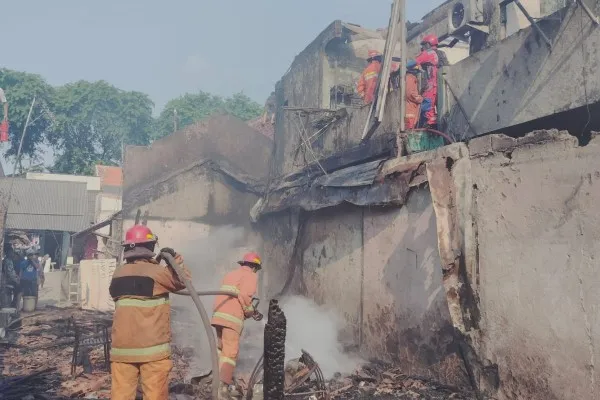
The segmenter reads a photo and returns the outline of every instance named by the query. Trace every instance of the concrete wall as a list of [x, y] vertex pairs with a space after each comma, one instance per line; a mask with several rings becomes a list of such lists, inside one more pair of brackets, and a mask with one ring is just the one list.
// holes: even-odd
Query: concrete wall
[[153, 186], [151, 190], [145, 191], [137, 198], [136, 202], [130, 202], [124, 217], [123, 227], [125, 230], [132, 226], [137, 209], [149, 213], [148, 225], [159, 237], [159, 242], [164, 245], [189, 247], [188, 252], [201, 257], [197, 249], [193, 249], [193, 240], [207, 237], [216, 227], [230, 225], [241, 227], [249, 233], [250, 229], [249, 211], [258, 199], [257, 195], [240, 191], [230, 186], [219, 173], [201, 166], [197, 166], [166, 181]]
[[218, 115], [207, 119], [166, 137], [156, 141], [151, 146], [127, 146], [125, 155], [124, 176], [124, 203], [128, 203], [126, 199], [135, 189], [145, 185], [149, 185], [178, 173], [203, 160], [212, 160], [231, 172], [249, 176], [258, 181], [265, 178], [268, 171], [267, 167], [272, 145], [270, 140], [235, 117], [226, 115]]
[[498, 130], [596, 102], [600, 99], [600, 75], [595, 73], [599, 58], [600, 32], [581, 7], [573, 6], [546, 20], [538, 24], [554, 44], [551, 52], [538, 34], [531, 27], [523, 30], [492, 47], [483, 50], [446, 69], [447, 92], [445, 96], [453, 107], [448, 117], [449, 122], [448, 131], [460, 139]]
[[82, 308], [88, 310], [110, 311], [114, 310], [114, 302], [110, 296], [109, 291], [110, 284], [116, 265], [116, 259], [104, 259], [102, 260], [82, 260], [79, 265], [80, 295], [80, 303]]
[[98, 191], [101, 189], [100, 184], [100, 177], [85, 176], [75, 175], [59, 174], [39, 173], [34, 173], [28, 172], [26, 175], [26, 179], [52, 181], [75, 182], [81, 182], [86, 183], [88, 191]]
[[132, 225], [137, 209], [149, 213], [148, 224], [159, 237], [160, 243], [176, 247], [176, 243], [188, 243], [190, 252], [198, 253], [189, 239], [206, 237], [214, 228], [227, 225], [234, 225], [249, 230], [250, 223], [249, 212], [258, 199], [256, 186], [267, 176], [271, 141], [232, 116], [215, 116], [155, 142], [149, 147], [128, 146], [124, 165], [123, 226], [125, 230]]
[[464, 385], [467, 377], [455, 366], [460, 364], [453, 341], [453, 331], [442, 285], [442, 275], [437, 247], [436, 222], [430, 195], [426, 189], [416, 189], [410, 196], [406, 206], [401, 208], [362, 208], [350, 206], [340, 206], [302, 215], [303, 222], [294, 257], [293, 248], [297, 226], [287, 213], [269, 216], [261, 220], [264, 258], [269, 267], [266, 271], [264, 292], [271, 295], [280, 291], [289, 274], [295, 274], [290, 291], [300, 293], [334, 310], [347, 323], [339, 339], [347, 345], [356, 346], [366, 358], [377, 358], [398, 363], [409, 373], [426, 374], [446, 383]]
[[600, 255], [600, 214], [596, 209], [600, 196], [600, 141], [597, 137], [587, 147], [578, 148], [575, 139], [566, 135], [557, 141], [517, 148], [509, 152], [498, 151], [472, 161], [472, 177], [475, 188], [475, 213], [479, 254], [479, 294], [482, 319], [480, 355], [499, 365], [502, 399], [595, 399], [600, 392], [599, 373], [595, 365], [600, 356], [600, 319], [597, 312], [600, 306], [597, 266]]
[[390, 359], [406, 367], [409, 373], [429, 374], [445, 382], [456, 384], [465, 383], [465, 376], [458, 373], [454, 376], [449, 373], [458, 362], [458, 357], [454, 355], [453, 332], [442, 283], [442, 274], [437, 246], [436, 219], [428, 189], [418, 189], [411, 193], [407, 205], [398, 210], [365, 210], [364, 219], [363, 328], [362, 351], [384, 359]]
[[[445, 382], [465, 382], [462, 365], [482, 391], [497, 399], [595, 399], [600, 390], [599, 377], [595, 364], [600, 354], [596, 344], [600, 339], [600, 321], [595, 312], [600, 306], [596, 262], [600, 255], [600, 216], [595, 206], [600, 196], [600, 137], [593, 138], [586, 147], [578, 147], [576, 138], [566, 133], [540, 131], [519, 139], [494, 134], [433, 152], [388, 161], [383, 170], [394, 174], [418, 162], [427, 164], [428, 189], [413, 189], [404, 208], [369, 209], [341, 206], [301, 215], [297, 223], [290, 212], [267, 216], [260, 221], [266, 262], [275, 266], [267, 271], [265, 293], [276, 294], [289, 279], [291, 289], [333, 309], [347, 322], [341, 338], [345, 343], [358, 345], [364, 356], [393, 360], [414, 373], [428, 373]], [[459, 346], [461, 357], [455, 355]]]

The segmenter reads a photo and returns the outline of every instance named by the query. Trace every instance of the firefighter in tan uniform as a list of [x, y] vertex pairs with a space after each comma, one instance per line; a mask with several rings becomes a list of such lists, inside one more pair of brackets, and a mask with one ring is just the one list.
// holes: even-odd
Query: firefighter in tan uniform
[[239, 261], [240, 267], [226, 274], [219, 290], [238, 293], [238, 298], [222, 295], [216, 296], [213, 309], [214, 310], [211, 324], [215, 327], [218, 343], [220, 370], [220, 388], [219, 399], [235, 398], [238, 394], [232, 386], [233, 380], [233, 375], [239, 353], [240, 340], [245, 320], [249, 318], [259, 321], [264, 317], [255, 308], [253, 298], [257, 290], [258, 279], [257, 272], [262, 268], [262, 263], [258, 254], [252, 252], [244, 255], [243, 259]]
[[[144, 400], [168, 400], [169, 373], [173, 367], [170, 348], [171, 336], [169, 293], [183, 290], [185, 286], [176, 273], [170, 266], [163, 265], [153, 252], [158, 239], [146, 226], [136, 225], [127, 231], [124, 243], [124, 256], [126, 263], [115, 271], [110, 286], [110, 294], [115, 302], [115, 308], [112, 331], [111, 366], [111, 375], [112, 381], [111, 400], [135, 400], [139, 377], [140, 377]], [[160, 251], [171, 253], [189, 275], [189, 271], [183, 266], [183, 258], [171, 249], [165, 248]]]

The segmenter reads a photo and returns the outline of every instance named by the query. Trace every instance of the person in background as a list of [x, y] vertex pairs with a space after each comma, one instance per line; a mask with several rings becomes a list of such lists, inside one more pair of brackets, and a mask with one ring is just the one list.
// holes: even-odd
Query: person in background
[[237, 397], [238, 393], [232, 385], [234, 372], [239, 353], [240, 339], [243, 330], [244, 322], [247, 318], [252, 318], [258, 321], [264, 317], [254, 308], [253, 297], [257, 292], [258, 274], [262, 267], [261, 257], [256, 253], [252, 252], [244, 255], [242, 260], [238, 262], [240, 267], [226, 274], [222, 282], [220, 290], [228, 292], [234, 292], [238, 294], [237, 298], [225, 295], [219, 295], [215, 298], [211, 323], [216, 331], [218, 343], [220, 370], [220, 384], [219, 399], [229, 399]]
[[42, 263], [44, 273], [50, 272], [51, 270], [51, 259], [48, 253], [43, 256], [41, 265]]
[[2, 271], [4, 283], [13, 287], [12, 298], [10, 306], [13, 308], [17, 308], [17, 303], [19, 299], [18, 295], [20, 292], [20, 278], [15, 267], [15, 262], [17, 259], [16, 254], [12, 248], [13, 247], [9, 245], [4, 247], [4, 251], [5, 257], [2, 263]]
[[36, 251], [33, 258], [37, 271], [38, 275], [38, 288], [43, 288], [43, 285], [45, 280], [45, 276], [42, 262], [42, 258], [40, 256], [39, 251]]
[[415, 128], [419, 119], [420, 114], [419, 110], [420, 106], [423, 101], [423, 96], [419, 94], [418, 76], [421, 70], [415, 60], [407, 60], [406, 87], [406, 99], [405, 122], [405, 129], [408, 130]]
[[422, 93], [424, 100], [421, 107], [422, 117], [422, 121], [421, 126], [433, 128], [437, 128], [437, 103], [439, 57], [437, 52], [438, 42], [438, 37], [432, 34], [427, 34], [423, 39], [421, 43], [421, 53], [416, 57], [415, 61], [423, 70], [425, 75], [424, 86], [422, 89]]
[[21, 261], [21, 276], [20, 274], [21, 280], [22, 296], [36, 297], [37, 299], [38, 293], [38, 271], [36, 267], [35, 256], [34, 254], [30, 252]]
[[6, 98], [4, 90], [1, 88], [0, 89], [0, 103], [2, 103], [3, 107], [3, 116], [2, 121], [7, 121], [8, 119], [8, 105], [7, 98]]
[[357, 91], [360, 96], [363, 100], [364, 104], [371, 104], [375, 99], [375, 94], [377, 89], [378, 79], [382, 66], [382, 54], [375, 50], [369, 50], [367, 59], [368, 65], [362, 73], [358, 82]]

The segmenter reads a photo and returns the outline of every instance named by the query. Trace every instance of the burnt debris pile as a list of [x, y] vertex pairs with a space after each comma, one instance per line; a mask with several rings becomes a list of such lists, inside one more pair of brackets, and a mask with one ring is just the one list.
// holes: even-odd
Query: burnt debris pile
[[372, 363], [362, 367], [352, 375], [344, 378], [339, 377], [329, 383], [330, 399], [348, 400], [369, 399], [421, 399], [440, 400], [444, 399], [469, 400], [478, 399], [473, 393], [467, 390], [439, 383], [427, 377], [406, 374], [399, 368], [382, 363]]
[[264, 400], [278, 400], [283, 399], [284, 395], [285, 373], [285, 356], [286, 318], [283, 312], [279, 306], [277, 300], [271, 300], [269, 305], [268, 318], [264, 331]]
[[[24, 314], [22, 319], [15, 321], [7, 327], [7, 336], [0, 344], [0, 399], [64, 399], [84, 397], [106, 399], [110, 399], [110, 374], [107, 367], [107, 348], [112, 318], [112, 314], [98, 311], [88, 311], [77, 308], [58, 308], [46, 306], [33, 314]], [[190, 357], [190, 350], [173, 346], [173, 361], [175, 365], [171, 380], [175, 394], [187, 374]]]
[[60, 384], [60, 377], [56, 372], [56, 368], [47, 368], [22, 376], [5, 377], [0, 380], [0, 398], [8, 400], [20, 400], [29, 396], [37, 396], [48, 395], [53, 392], [53, 388]]

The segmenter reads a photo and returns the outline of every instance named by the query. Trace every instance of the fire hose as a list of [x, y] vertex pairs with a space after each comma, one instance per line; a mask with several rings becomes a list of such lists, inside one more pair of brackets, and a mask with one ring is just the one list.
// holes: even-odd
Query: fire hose
[[211, 361], [213, 374], [212, 389], [212, 394], [213, 400], [217, 400], [219, 393], [219, 385], [220, 381], [219, 376], [219, 363], [217, 351], [217, 346], [210, 321], [210, 319], [205, 309], [200, 300], [200, 298], [192, 283], [181, 266], [176, 261], [172, 255], [166, 252], [162, 252], [160, 255], [175, 271], [185, 285], [201, 317], [209, 342], [211, 354]]
[[[220, 378], [219, 375], [219, 362], [217, 350], [217, 344], [212, 329], [210, 319], [200, 299], [200, 296], [225, 295], [238, 298], [238, 294], [233, 292], [225, 291], [196, 291], [192, 283], [187, 277], [184, 271], [171, 254], [166, 252], [161, 252], [160, 256], [173, 268], [185, 285], [187, 290], [174, 293], [176, 294], [191, 297], [201, 317], [207, 336], [211, 353], [211, 361], [213, 374], [212, 387], [212, 394], [213, 400], [218, 400]], [[251, 301], [255, 310], [256, 310], [260, 301], [255, 298]], [[262, 320], [262, 314], [256, 312], [253, 318], [258, 321]]]

